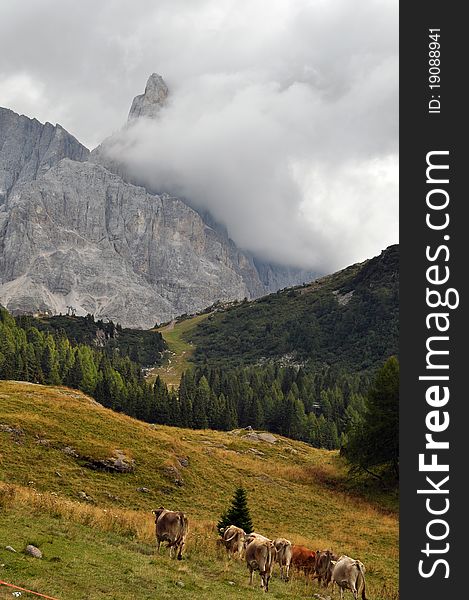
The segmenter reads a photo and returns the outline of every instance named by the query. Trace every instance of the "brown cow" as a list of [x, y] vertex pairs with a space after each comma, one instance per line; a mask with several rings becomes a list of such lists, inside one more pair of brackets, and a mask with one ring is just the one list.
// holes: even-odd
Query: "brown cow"
[[294, 545], [292, 547], [292, 556], [291, 563], [296, 569], [301, 570], [307, 575], [313, 575], [315, 571], [315, 566], [316, 556], [315, 552], [311, 550], [304, 546]]
[[188, 530], [188, 520], [186, 515], [182, 512], [170, 511], [162, 507], [152, 511], [155, 516], [157, 548], [159, 554], [161, 542], [167, 542], [167, 545], [170, 549], [170, 558], [173, 553], [173, 547], [177, 552], [177, 559], [182, 560], [182, 554]]
[[280, 574], [281, 578], [288, 581], [289, 571], [290, 566], [292, 558], [292, 543], [288, 540], [284, 538], [278, 538], [272, 541], [276, 549], [276, 560], [280, 567]]
[[255, 569], [259, 571], [261, 578], [261, 588], [267, 593], [270, 578], [276, 555], [276, 551], [272, 541], [254, 538], [247, 546], [245, 555], [247, 566], [250, 572], [250, 585], [253, 585], [253, 577]]
[[326, 550], [322, 551], [316, 551], [316, 556], [315, 573], [314, 578], [318, 580], [320, 586], [324, 579], [324, 586], [328, 587], [332, 577], [332, 571], [335, 563], [339, 557], [330, 550]]
[[246, 534], [243, 529], [238, 527], [234, 525], [230, 525], [221, 531], [222, 535], [222, 542], [226, 550], [229, 557], [233, 556], [236, 554], [241, 558], [244, 546], [244, 542]]
[[366, 600], [365, 589], [365, 566], [358, 560], [353, 559], [343, 554], [334, 565], [332, 572], [332, 581], [336, 583], [340, 589], [340, 599], [343, 600], [343, 590], [348, 589], [352, 591], [355, 600], [358, 600], [359, 593], [361, 593], [362, 600]]

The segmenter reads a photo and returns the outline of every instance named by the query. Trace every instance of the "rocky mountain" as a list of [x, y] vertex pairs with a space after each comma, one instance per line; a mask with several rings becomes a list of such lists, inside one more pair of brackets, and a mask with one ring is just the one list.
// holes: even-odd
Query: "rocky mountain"
[[153, 73], [149, 78], [146, 85], [144, 93], [135, 97], [132, 103], [128, 118], [129, 122], [133, 119], [141, 117], [154, 118], [157, 116], [161, 108], [165, 103], [169, 93], [168, 87], [161, 76], [155, 73]]
[[49, 123], [42, 124], [37, 120], [16, 113], [8, 109], [0, 107], [0, 204], [4, 203], [16, 183], [33, 180], [45, 173], [48, 169], [64, 158], [69, 158], [76, 161], [83, 161], [88, 159], [90, 151], [59, 125], [54, 126]]
[[[109, 158], [106, 149], [112, 137], [91, 153], [59, 125], [44, 124], [6, 109], [0, 109], [0, 303], [14, 313], [35, 312], [65, 313], [70, 306], [79, 314], [91, 313], [100, 318], [108, 318], [130, 327], [150, 327], [184, 313], [193, 313], [217, 301], [257, 297], [286, 285], [312, 279], [303, 272], [266, 265], [237, 247], [222, 227], [217, 227], [207, 215], [200, 214], [185, 201], [138, 186], [122, 165]], [[129, 121], [140, 117], [155, 118], [166, 101], [168, 89], [160, 75], [152, 74], [143, 93], [134, 99], [129, 115]]]
[[150, 195], [145, 189], [125, 182], [116, 175], [95, 164], [64, 159], [37, 180], [16, 186], [0, 213], [0, 228], [2, 243], [0, 296], [3, 304], [12, 312], [48, 311], [55, 313], [67, 312], [67, 306], [73, 306], [79, 314], [90, 313], [129, 325], [147, 327], [190, 310], [200, 310], [217, 299], [243, 298], [261, 294], [262, 286], [252, 265], [236, 248], [223, 245], [214, 231], [206, 225], [195, 211], [176, 198]]

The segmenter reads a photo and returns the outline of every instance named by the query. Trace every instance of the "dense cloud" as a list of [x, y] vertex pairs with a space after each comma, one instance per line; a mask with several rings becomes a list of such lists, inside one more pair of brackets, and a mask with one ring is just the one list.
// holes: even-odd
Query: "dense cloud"
[[34, 3], [10, 0], [0, 5], [0, 104], [43, 120], [58, 121], [90, 147], [121, 127], [133, 96], [142, 92], [147, 76], [155, 71], [163, 75], [170, 89], [170, 100], [157, 121], [135, 123], [114, 137], [113, 150], [139, 176], [156, 188], [186, 197], [196, 206], [210, 210], [238, 244], [270, 260], [328, 271], [372, 255], [397, 239], [397, 45], [397, 1], [301, 0], [189, 0], [70, 2], [50, 0]]

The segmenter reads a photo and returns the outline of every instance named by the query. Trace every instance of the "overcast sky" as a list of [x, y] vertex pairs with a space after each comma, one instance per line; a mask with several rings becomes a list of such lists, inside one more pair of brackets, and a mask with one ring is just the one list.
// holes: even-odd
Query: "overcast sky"
[[[112, 134], [117, 132], [121, 156], [137, 174], [159, 188], [187, 197], [194, 205], [205, 208], [226, 225], [231, 236], [240, 245], [267, 259], [328, 272], [374, 255], [398, 238], [398, 0], [149, 0], [1, 0], [0, 5], [0, 105], [43, 121], [58, 122], [91, 149]], [[120, 133], [133, 97], [142, 92], [151, 72], [161, 73], [170, 88], [170, 101], [154, 124], [138, 124]]]

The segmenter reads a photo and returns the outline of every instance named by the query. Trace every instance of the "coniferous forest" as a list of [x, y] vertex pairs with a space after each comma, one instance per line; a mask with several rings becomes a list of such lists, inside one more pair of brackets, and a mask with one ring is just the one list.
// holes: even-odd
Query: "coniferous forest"
[[369, 385], [369, 378], [365, 375], [350, 375], [333, 368], [323, 368], [316, 371], [269, 365], [228, 369], [213, 367], [197, 367], [184, 372], [178, 389], [169, 389], [159, 377], [151, 384], [145, 380], [140, 365], [117, 351], [110, 353], [102, 348], [71, 342], [63, 331], [51, 332], [38, 330], [26, 319], [12, 317], [3, 307], [0, 311], [0, 378], [54, 385], [64, 385], [84, 391], [105, 406], [149, 422], [195, 428], [210, 428], [224, 430], [250, 426], [267, 430], [329, 449], [338, 448], [349, 426], [360, 417], [364, 404], [364, 395]]

